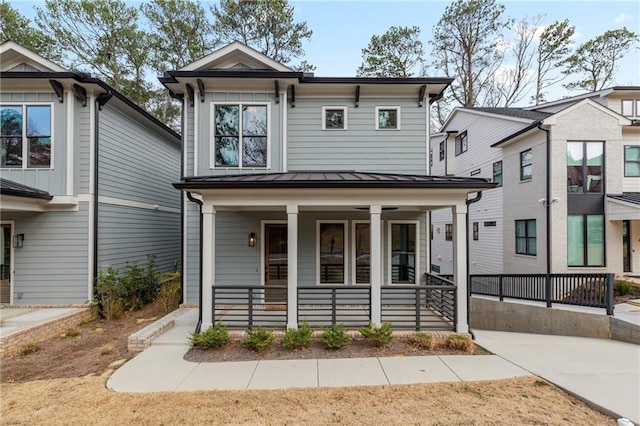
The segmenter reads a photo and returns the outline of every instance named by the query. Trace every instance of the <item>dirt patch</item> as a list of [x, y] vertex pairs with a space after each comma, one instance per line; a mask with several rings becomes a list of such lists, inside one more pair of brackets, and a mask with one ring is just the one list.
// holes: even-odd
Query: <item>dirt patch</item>
[[[193, 347], [185, 354], [184, 359], [193, 362], [210, 362], [241, 361], [275, 359], [279, 360], [300, 359], [324, 359], [378, 357], [413, 356], [434, 355], [460, 355], [469, 353], [458, 350], [450, 349], [441, 344], [430, 350], [420, 348], [415, 346], [404, 339], [394, 339], [389, 346], [379, 348], [374, 347], [363, 339], [355, 339], [347, 346], [337, 350], [327, 349], [321, 342], [317, 341], [307, 348], [298, 350], [290, 350], [283, 347], [278, 343], [266, 350], [261, 352], [252, 351], [243, 347], [241, 340], [234, 340], [221, 348], [205, 350]], [[474, 345], [473, 354], [483, 355], [490, 353], [480, 346]]]
[[18, 383], [35, 380], [59, 378], [82, 377], [89, 374], [102, 374], [111, 364], [132, 358], [136, 353], [127, 350], [127, 340], [129, 335], [149, 324], [162, 316], [162, 309], [155, 303], [151, 303], [140, 310], [125, 313], [120, 319], [110, 321], [96, 319], [82, 324], [56, 337], [38, 343], [38, 351], [23, 356], [17, 355], [2, 358], [2, 368], [0, 374], [0, 381], [4, 383], [11, 382]]
[[624, 303], [630, 300], [640, 299], [640, 284], [637, 279], [631, 280], [627, 279], [627, 280], [621, 279], [627, 282], [631, 285], [631, 291], [624, 295], [620, 295], [617, 288], [614, 286], [614, 304], [619, 304]]
[[267, 391], [206, 391], [177, 393], [117, 394], [105, 388], [105, 376], [39, 381], [20, 384], [2, 384], [1, 410], [3, 424], [89, 425], [104, 425], [124, 424], [147, 425], [202, 425], [206, 424], [263, 425], [294, 425], [357, 424], [394, 425], [398, 424], [451, 425], [507, 424], [518, 425], [615, 425], [616, 421], [591, 409], [583, 403], [541, 380], [534, 378], [523, 378], [484, 382], [451, 383], [343, 388], [322, 388]]

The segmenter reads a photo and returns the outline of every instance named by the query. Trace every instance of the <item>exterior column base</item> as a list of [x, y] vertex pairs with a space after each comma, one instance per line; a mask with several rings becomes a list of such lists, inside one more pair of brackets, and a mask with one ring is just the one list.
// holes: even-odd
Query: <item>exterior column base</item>
[[287, 323], [287, 327], [288, 331], [290, 329], [298, 329], [298, 323]]

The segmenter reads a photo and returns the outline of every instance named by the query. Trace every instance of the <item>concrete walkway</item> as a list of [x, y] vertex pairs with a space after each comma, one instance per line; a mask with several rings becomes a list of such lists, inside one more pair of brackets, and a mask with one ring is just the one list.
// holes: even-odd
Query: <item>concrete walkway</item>
[[602, 339], [474, 330], [479, 345], [533, 374], [541, 377], [571, 393], [595, 407], [615, 417], [624, 417], [640, 425], [640, 346], [629, 343]]

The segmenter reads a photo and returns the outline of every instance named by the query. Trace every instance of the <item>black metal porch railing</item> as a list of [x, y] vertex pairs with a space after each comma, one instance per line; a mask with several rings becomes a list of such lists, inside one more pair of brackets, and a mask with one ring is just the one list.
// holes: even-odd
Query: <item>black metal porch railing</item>
[[7, 265], [4, 264], [0, 265], [0, 279], [5, 280], [9, 280], [10, 278], [10, 265], [6, 264]]
[[548, 307], [553, 303], [602, 308], [606, 308], [607, 315], [613, 315], [613, 274], [549, 274], [549, 280], [545, 274], [508, 274], [486, 275], [470, 275], [470, 288], [472, 294], [497, 296], [501, 301], [505, 298], [546, 302]]
[[318, 286], [302, 286], [297, 288], [298, 304], [298, 322], [305, 320], [312, 327], [321, 327], [341, 323], [350, 328], [362, 327], [368, 324], [370, 317], [371, 290], [370, 286], [358, 285], [354, 286], [334, 285], [322, 285]]
[[[245, 329], [260, 326], [268, 328], [286, 328], [287, 322], [287, 291], [286, 287], [271, 288], [263, 286], [216, 286], [212, 286], [212, 299], [213, 323], [221, 322], [230, 329]], [[279, 301], [276, 303], [266, 303], [265, 298]]]
[[398, 329], [431, 330], [435, 329], [442, 330], [455, 330], [456, 318], [456, 287], [451, 285], [429, 285], [425, 286], [405, 285], [391, 285], [389, 286], [382, 286], [381, 291], [382, 304], [381, 309], [381, 321], [391, 323], [392, 327]]

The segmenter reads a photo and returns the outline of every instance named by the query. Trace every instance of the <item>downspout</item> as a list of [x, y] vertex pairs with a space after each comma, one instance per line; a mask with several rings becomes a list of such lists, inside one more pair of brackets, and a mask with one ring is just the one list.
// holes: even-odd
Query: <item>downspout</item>
[[537, 126], [538, 129], [544, 131], [546, 134], [546, 186], [545, 203], [544, 205], [546, 209], [546, 280], [546, 297], [547, 307], [551, 307], [550, 298], [551, 280], [550, 282], [551, 266], [551, 248], [550, 244], [551, 240], [551, 206], [552, 202], [551, 197], [551, 171], [550, 167], [551, 161], [551, 141], [550, 130], [545, 129], [542, 127], [542, 121], [538, 121]]
[[469, 213], [468, 206], [481, 200], [482, 196], [482, 192], [480, 190], [475, 197], [471, 199], [467, 199], [465, 202], [467, 206], [466, 223], [466, 237], [467, 255], [466, 259], [467, 277], [467, 319], [469, 326], [469, 333], [472, 337], [472, 341], [476, 339], [476, 337], [470, 326], [470, 309], [471, 287], [470, 273], [469, 248]]
[[[184, 201], [182, 195], [182, 191], [180, 191], [180, 259], [179, 263], [180, 267], [176, 269], [180, 276], [180, 297], [181, 303], [185, 303], [184, 296], [184, 267], [183, 263], [185, 250], [184, 239], [185, 235], [184, 218], [186, 214]], [[186, 141], [184, 139], [185, 114], [181, 113], [181, 128], [180, 163], [181, 167], [180, 174], [181, 179], [183, 179], [185, 175], [184, 164], [183, 157], [184, 159], [184, 149]], [[169, 90], [170, 97], [180, 101], [182, 105], [181, 112], [184, 108], [184, 95], [176, 95], [173, 91]]]
[[199, 205], [199, 274], [199, 298], [198, 321], [195, 332], [199, 333], [201, 329], [202, 321], [203, 299], [203, 219], [202, 210], [203, 202], [197, 199], [188, 191], [186, 191], [186, 195], [189, 200]]
[[99, 204], [98, 200], [99, 192], [99, 123], [99, 110], [100, 112], [105, 104], [112, 98], [113, 94], [109, 91], [108, 91], [97, 96], [95, 100], [94, 134], [94, 148], [95, 152], [94, 161], [94, 196], [93, 201], [94, 205], [93, 214], [93, 232], [94, 236], [93, 243], [93, 281], [96, 282], [98, 275], [98, 223], [99, 217], [98, 210]]

